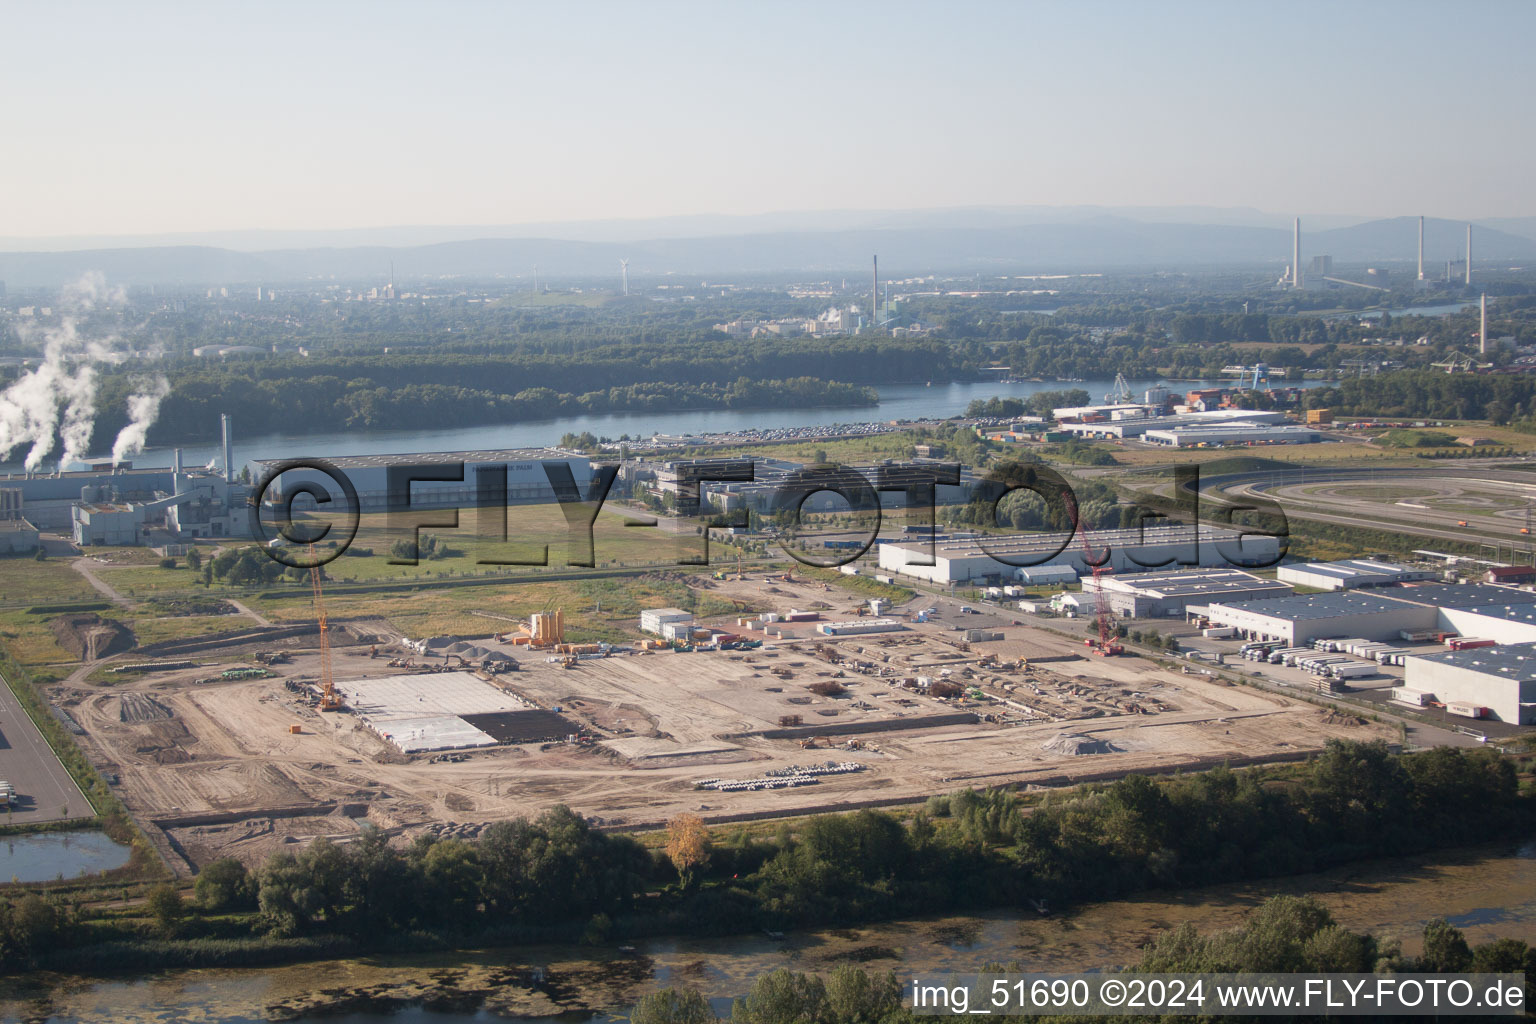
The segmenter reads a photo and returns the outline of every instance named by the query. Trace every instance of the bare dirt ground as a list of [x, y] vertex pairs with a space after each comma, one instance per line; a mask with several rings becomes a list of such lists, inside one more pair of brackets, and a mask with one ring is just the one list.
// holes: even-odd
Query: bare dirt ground
[[[632, 653], [582, 661], [567, 669], [540, 652], [514, 649], [521, 671], [484, 677], [539, 707], [554, 708], [589, 731], [592, 743], [507, 746], [469, 752], [453, 763], [403, 755], [348, 713], [321, 713], [283, 682], [318, 678], [318, 655], [286, 639], [291, 661], [274, 666], [272, 678], [200, 683], [232, 664], [228, 651], [205, 656], [196, 667], [120, 677], [107, 687], [74, 680], [54, 692], [86, 730], [85, 745], [99, 766], [120, 776], [119, 794], [139, 819], [162, 829], [172, 850], [196, 864], [227, 854], [254, 862], [278, 849], [320, 836], [353, 837], [363, 820], [407, 837], [424, 829], [473, 835], [486, 823], [564, 803], [606, 825], [649, 826], [688, 810], [715, 821], [917, 799], [963, 786], [1053, 785], [1132, 772], [1297, 756], [1333, 737], [1385, 736], [1380, 726], [1330, 716], [1316, 706], [1199, 676], [1167, 671], [1139, 658], [1087, 659], [1076, 642], [1030, 626], [1006, 627], [1004, 640], [966, 644], [944, 626], [909, 623], [901, 632], [832, 639], [814, 636], [811, 624], [756, 651]], [[760, 580], [712, 582], [761, 608], [830, 605], [826, 615], [845, 619], [855, 602], [847, 592]], [[797, 788], [721, 792], [694, 788], [700, 778], [761, 779], [769, 770], [855, 760], [866, 768]], [[421, 672], [386, 665], [391, 651], [356, 645], [334, 651], [337, 680]], [[960, 683], [967, 694], [940, 700], [903, 684], [919, 678]], [[816, 696], [806, 688], [817, 681], [843, 685], [841, 696]]]

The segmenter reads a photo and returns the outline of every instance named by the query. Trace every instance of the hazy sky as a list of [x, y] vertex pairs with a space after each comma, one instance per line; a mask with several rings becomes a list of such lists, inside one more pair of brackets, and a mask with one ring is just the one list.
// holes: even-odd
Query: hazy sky
[[1316, 213], [1474, 217], [1536, 214], [1536, 99], [1536, 3], [991, 3], [479, 3], [10, 4], [4, 8], [0, 71], [0, 235], [101, 234], [253, 228], [330, 228], [409, 224], [469, 224], [835, 208], [916, 208], [985, 204], [1209, 204]]

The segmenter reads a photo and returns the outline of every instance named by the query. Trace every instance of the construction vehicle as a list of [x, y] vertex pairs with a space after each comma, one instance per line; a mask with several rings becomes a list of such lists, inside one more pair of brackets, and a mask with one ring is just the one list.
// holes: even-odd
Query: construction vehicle
[[1106, 567], [1107, 557], [1100, 564], [1094, 564], [1094, 556], [1086, 527], [1082, 524], [1080, 512], [1074, 500], [1072, 510], [1077, 523], [1083, 551], [1084, 564], [1091, 568], [1093, 583], [1097, 637], [1087, 639], [1083, 642], [1099, 656], [1117, 656], [1123, 653], [1123, 646], [1114, 640], [1112, 617], [1107, 595], [1102, 587], [1103, 578], [1111, 571]]
[[340, 711], [343, 707], [343, 702], [336, 692], [333, 679], [327, 617], [323, 601], [321, 581], [321, 566], [314, 545], [310, 543], [309, 552], [312, 562], [310, 572], [318, 629], [321, 669], [322, 691], [318, 707], [322, 711]]

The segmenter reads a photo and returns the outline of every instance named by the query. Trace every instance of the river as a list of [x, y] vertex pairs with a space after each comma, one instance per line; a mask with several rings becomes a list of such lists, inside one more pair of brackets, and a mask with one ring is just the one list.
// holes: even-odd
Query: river
[[[781, 942], [757, 935], [714, 939], [659, 939], [639, 942], [633, 955], [575, 947], [536, 947], [330, 961], [271, 968], [174, 970], [131, 981], [44, 976], [13, 980], [0, 989], [0, 1017], [66, 1024], [93, 1022], [260, 1022], [274, 1019], [355, 1024], [459, 1024], [517, 1016], [546, 1024], [621, 1014], [639, 995], [661, 985], [685, 983], [701, 989], [723, 1015], [758, 975], [782, 966], [823, 972], [848, 961], [904, 975], [912, 971], [973, 971], [985, 961], [1015, 962], [1030, 971], [1089, 971], [1136, 961], [1141, 945], [1187, 920], [1206, 932], [1235, 925], [1262, 900], [1277, 893], [1316, 895], [1342, 926], [1401, 941], [1406, 952], [1416, 952], [1423, 922], [1441, 915], [1463, 930], [1474, 945], [1500, 936], [1536, 943], [1536, 840], [1376, 862], [1265, 883], [1219, 886], [1177, 893], [1152, 893], [1046, 917], [1011, 910], [900, 921], [859, 928], [792, 933]], [[539, 968], [559, 1002], [527, 988], [519, 979]]]
[[[588, 432], [606, 437], [696, 434], [766, 428], [816, 426], [947, 417], [960, 414], [972, 400], [999, 396], [1026, 397], [1043, 391], [1082, 388], [1097, 403], [1114, 387], [1112, 379], [1076, 382], [980, 382], [880, 385], [880, 401], [874, 406], [818, 408], [725, 409], [661, 412], [653, 411], [580, 416], [436, 430], [367, 430], [329, 436], [298, 432], [243, 436], [234, 422], [234, 463], [238, 466], [255, 459], [384, 454], [431, 451], [466, 451], [553, 445], [563, 434]], [[187, 467], [204, 465], [221, 455], [217, 443], [181, 446]], [[137, 467], [161, 467], [171, 465], [171, 447], [152, 448], [132, 458]], [[1235, 383], [1229, 380], [1220, 382], [1191, 381], [1169, 384], [1172, 391]], [[1159, 380], [1129, 381], [1136, 397]]]

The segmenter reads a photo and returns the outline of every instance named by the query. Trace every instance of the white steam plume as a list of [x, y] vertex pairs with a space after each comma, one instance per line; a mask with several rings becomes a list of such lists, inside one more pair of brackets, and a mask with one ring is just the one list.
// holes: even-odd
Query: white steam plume
[[127, 457], [143, 451], [149, 429], [157, 417], [161, 402], [170, 390], [170, 383], [164, 375], [160, 375], [128, 398], [127, 407], [130, 422], [118, 433], [112, 450], [112, 461], [114, 465], [121, 464]]
[[[97, 365], [120, 363], [124, 356], [113, 348], [119, 342], [115, 335], [92, 341], [80, 336], [76, 316], [93, 308], [100, 300], [122, 301], [122, 291], [109, 291], [100, 273], [87, 275], [63, 290], [63, 301], [70, 314], [63, 316], [59, 326], [42, 331], [43, 352], [41, 364], [16, 379], [0, 396], [0, 460], [5, 460], [19, 447], [29, 446], [24, 465], [30, 472], [40, 468], [43, 460], [62, 442], [61, 464], [82, 457], [88, 450], [96, 413]], [[37, 332], [22, 331], [23, 340], [31, 340]]]

